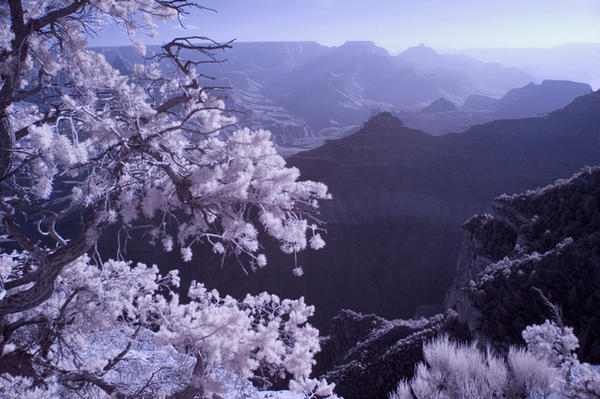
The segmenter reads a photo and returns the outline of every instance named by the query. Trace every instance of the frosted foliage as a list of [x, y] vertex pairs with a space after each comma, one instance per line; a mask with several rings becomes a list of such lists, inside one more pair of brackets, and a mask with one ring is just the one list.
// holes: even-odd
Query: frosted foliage
[[[249, 385], [249, 379], [266, 382], [270, 376], [281, 377], [291, 376], [290, 388], [311, 397], [331, 397], [333, 385], [309, 378], [315, 353], [319, 350], [318, 331], [306, 322], [315, 310], [300, 300], [283, 299], [265, 293], [254, 296], [248, 295], [242, 302], [209, 290], [194, 281], [189, 290], [190, 302], [183, 304], [170, 289], [177, 286], [179, 281], [176, 271], [161, 277], [156, 266], [134, 265], [121, 261], [107, 261], [100, 269], [83, 257], [65, 268], [56, 281], [56, 288], [51, 298], [42, 305], [17, 315], [8, 316], [8, 323], [31, 320], [15, 330], [0, 344], [3, 352], [25, 351], [30, 359], [28, 365], [40, 374], [54, 376], [41, 385], [22, 377], [0, 374], [0, 390], [6, 398], [73, 398], [77, 397], [106, 398], [115, 393], [129, 397], [156, 397], [172, 395], [187, 388], [201, 387], [202, 397], [208, 398], [231, 391], [231, 387]], [[80, 381], [73, 392], [69, 381]], [[49, 341], [37, 339], [47, 333]]]
[[[322, 184], [310, 182], [297, 182], [298, 172], [294, 169], [286, 169], [284, 161], [275, 151], [266, 131], [253, 132], [245, 129], [224, 140], [217, 137], [195, 139], [177, 129], [167, 132], [175, 124], [155, 114], [156, 122], [139, 131], [131, 131], [128, 126], [119, 126], [112, 122], [111, 112], [106, 112], [109, 122], [103, 120], [89, 110], [73, 110], [72, 117], [84, 122], [79, 127], [88, 139], [80, 140], [60, 134], [57, 126], [44, 125], [32, 128], [31, 140], [24, 140], [19, 150], [24, 154], [37, 154], [37, 159], [31, 163], [32, 184], [23, 188], [38, 199], [49, 199], [54, 193], [54, 181], [61, 174], [68, 173], [71, 177], [81, 179], [76, 188], [76, 194], [66, 199], [74, 207], [91, 207], [101, 203], [105, 204], [103, 211], [106, 219], [112, 210], [127, 225], [132, 225], [143, 218], [157, 221], [157, 226], [166, 237], [164, 220], [173, 220], [171, 214], [179, 209], [190, 215], [189, 221], [180, 224], [177, 239], [184, 261], [192, 259], [190, 244], [207, 237], [229, 243], [233, 249], [241, 251], [255, 258], [258, 250], [257, 227], [248, 218], [250, 208], [257, 208], [264, 217], [260, 219], [267, 232], [281, 242], [282, 251], [290, 253], [305, 249], [307, 245], [307, 223], [302, 217], [303, 207], [309, 212], [314, 206], [309, 204], [310, 200], [328, 198], [327, 190]], [[131, 106], [132, 98], [141, 101], [141, 91], [124, 83], [123, 92], [124, 108]], [[126, 152], [118, 166], [108, 159], [98, 165], [90, 161], [111, 150], [116, 153]], [[144, 140], [148, 146], [143, 152], [135, 153], [125, 150], [127, 141]], [[134, 110], [131, 122], [135, 127], [135, 119], [143, 115], [152, 116], [152, 109]], [[313, 248], [324, 246], [319, 235], [310, 242]], [[146, 108], [148, 104], [141, 103], [138, 107]], [[172, 250], [172, 245], [165, 245], [166, 250]], [[116, 177], [114, 167], [120, 170]], [[94, 174], [89, 173], [93, 164]]]
[[527, 350], [540, 358], [546, 359], [556, 369], [559, 376], [556, 383], [563, 398], [577, 398], [588, 399], [600, 397], [600, 369], [587, 363], [581, 363], [574, 352], [579, 346], [578, 338], [573, 334], [573, 328], [560, 325], [546, 319], [545, 324], [529, 326], [521, 333], [527, 345]]
[[[291, 378], [290, 386], [307, 397], [327, 397], [333, 389], [327, 382], [309, 379], [314, 354], [319, 350], [318, 332], [306, 322], [314, 309], [300, 300], [288, 300], [265, 294], [250, 296], [241, 301], [206, 290], [202, 284], [192, 283], [189, 300], [182, 300], [171, 290], [180, 283], [176, 271], [161, 277], [157, 267], [125, 262], [126, 242], [134, 229], [151, 243], [185, 262], [201, 263], [194, 253], [197, 244], [205, 244], [219, 255], [233, 254], [252, 269], [266, 266], [268, 261], [257, 238], [271, 236], [286, 254], [323, 247], [317, 201], [330, 198], [325, 184], [299, 180], [299, 170], [288, 167], [272, 145], [269, 131], [234, 128], [223, 134], [224, 127], [232, 127], [237, 121], [225, 110], [222, 95], [200, 69], [207, 62], [215, 62], [217, 52], [231, 47], [199, 36], [175, 38], [158, 47], [147, 48], [138, 38], [156, 34], [157, 23], [171, 19], [183, 21], [190, 10], [204, 8], [193, 0], [14, 0], [0, 2], [0, 242], [0, 398], [210, 398], [239, 388], [234, 397], [244, 397], [243, 388], [251, 384], [267, 386], [272, 377]], [[143, 61], [127, 77], [111, 66], [101, 52], [87, 48], [89, 34], [101, 34], [106, 24], [126, 32]], [[98, 240], [111, 224], [117, 260], [104, 262], [97, 250]]]
[[[196, 63], [180, 58], [180, 50], [196, 50], [211, 60], [211, 51], [229, 47], [197, 38], [175, 39], [142, 65], [137, 65], [131, 77], [122, 75], [108, 63], [102, 54], [88, 49], [86, 31], [100, 29], [108, 20], [126, 29], [137, 52], [145, 56], [148, 51], [142, 42], [133, 38], [136, 32], [151, 33], [155, 27], [153, 20], [164, 20], [182, 16], [187, 8], [199, 6], [192, 1], [87, 0], [79, 2], [37, 0], [24, 2], [23, 19], [32, 24], [31, 30], [19, 38], [27, 50], [23, 60], [15, 58], [22, 50], [11, 48], [12, 32], [10, 13], [0, 14], [0, 49], [7, 49], [0, 62], [3, 79], [30, 82], [9, 92], [5, 83], [0, 101], [0, 114], [17, 133], [8, 173], [18, 178], [5, 183], [17, 197], [6, 205], [16, 207], [17, 199], [44, 205], [46, 200], [61, 204], [61, 211], [55, 219], [59, 221], [71, 214], [93, 210], [97, 215], [96, 223], [152, 224], [166, 252], [176, 250], [184, 262], [193, 260], [193, 243], [210, 241], [218, 253], [228, 251], [247, 255], [254, 264], [259, 261], [258, 233], [261, 228], [278, 240], [283, 251], [290, 254], [305, 249], [309, 240], [313, 249], [325, 244], [316, 231], [307, 229], [307, 217], [313, 218], [318, 208], [317, 200], [330, 197], [324, 184], [308, 181], [300, 182], [298, 170], [286, 167], [284, 159], [275, 152], [268, 131], [241, 128], [227, 137], [219, 132], [236, 121], [225, 109], [223, 101], [202, 83], [209, 83], [196, 68]], [[61, 245], [68, 242], [47, 215], [38, 215], [43, 233], [50, 233]], [[54, 17], [53, 11], [62, 15], [68, 7], [67, 18]], [[249, 216], [257, 211], [259, 222]], [[37, 95], [34, 103], [24, 99]], [[171, 242], [168, 238], [175, 230], [177, 234]], [[47, 33], [48, 24], [52, 24], [52, 34]], [[176, 214], [189, 216], [182, 220]]]
[[58, 393], [59, 387], [56, 380], [48, 380], [45, 387], [36, 387], [32, 379], [18, 376], [16, 377], [9, 375], [3, 375], [3, 377], [0, 381], [0, 394], [3, 399], [56, 399], [60, 397]]
[[490, 398], [516, 399], [523, 398], [533, 399], [552, 398], [597, 398], [600, 393], [600, 374], [592, 365], [579, 363], [573, 351], [579, 346], [571, 328], [558, 326], [547, 320], [544, 324], [528, 326], [522, 333], [528, 348], [511, 347], [506, 360], [488, 350], [484, 352], [477, 348], [476, 344], [465, 345], [450, 341], [447, 336], [437, 338], [423, 347], [425, 362], [417, 365], [413, 379], [400, 381], [396, 390], [389, 395], [390, 399], [465, 398], [463, 399]]
[[545, 358], [555, 366], [557, 366], [572, 358], [572, 354], [579, 346], [578, 339], [573, 333], [573, 329], [569, 327], [559, 327], [553, 322], [546, 320], [545, 324], [528, 326], [522, 333], [523, 338], [527, 344], [528, 351]]
[[317, 250], [322, 248], [325, 246], [325, 242], [322, 238], [320, 234], [316, 233], [310, 240], [310, 245], [312, 249]]

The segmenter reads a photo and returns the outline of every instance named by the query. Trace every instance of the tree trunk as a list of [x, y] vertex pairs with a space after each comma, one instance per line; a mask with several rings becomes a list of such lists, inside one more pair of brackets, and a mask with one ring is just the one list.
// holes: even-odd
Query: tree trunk
[[[107, 224], [107, 220], [96, 213], [85, 229], [77, 238], [50, 254], [44, 253], [33, 254], [39, 269], [30, 274], [31, 279], [24, 279], [23, 283], [34, 283], [29, 287], [20, 291], [9, 293], [0, 303], [0, 320], [6, 315], [25, 311], [34, 308], [48, 299], [54, 291], [54, 282], [64, 267], [86, 253], [89, 249], [95, 245]], [[17, 226], [9, 219], [3, 222], [8, 226], [7, 230], [11, 235], [11, 226]], [[7, 281], [5, 285], [8, 289], [17, 287], [11, 285], [11, 281]]]
[[9, 118], [3, 110], [0, 115], [0, 180], [4, 178], [11, 170], [13, 161], [13, 150], [15, 143], [15, 136], [11, 126]]

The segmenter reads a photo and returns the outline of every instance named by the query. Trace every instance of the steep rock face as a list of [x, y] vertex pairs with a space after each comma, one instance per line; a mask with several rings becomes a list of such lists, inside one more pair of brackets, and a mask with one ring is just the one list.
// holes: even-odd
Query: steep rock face
[[493, 201], [493, 214], [476, 215], [463, 224], [464, 237], [454, 286], [448, 291], [447, 304], [454, 308], [427, 319], [409, 320], [386, 320], [380, 317], [342, 310], [330, 322], [330, 334], [323, 342], [314, 373], [336, 383], [336, 392], [346, 398], [385, 398], [400, 378], [411, 378], [416, 363], [422, 360], [422, 343], [438, 334], [449, 334], [457, 339], [476, 338], [481, 342], [488, 342], [504, 350], [511, 344], [522, 344], [520, 334], [524, 327], [554, 316], [551, 303], [561, 308], [563, 323], [574, 326], [581, 343], [579, 354], [582, 359], [596, 363], [600, 360], [600, 343], [597, 332], [600, 327], [600, 167], [586, 167], [572, 178], [538, 189], [515, 195], [502, 195]]
[[520, 342], [520, 333], [525, 326], [554, 316], [543, 296], [560, 308], [565, 324], [573, 326], [581, 344], [579, 354], [582, 359], [596, 363], [600, 362], [600, 341], [597, 336], [600, 329], [600, 167], [587, 168], [572, 178], [541, 189], [517, 195], [501, 196], [494, 200], [492, 215], [477, 215], [463, 225], [464, 238], [459, 260], [456, 280], [447, 297], [447, 305], [457, 310], [460, 321], [466, 323], [475, 336], [495, 343], [503, 347]]
[[[460, 244], [460, 224], [473, 214], [491, 210], [491, 199], [505, 192], [517, 192], [549, 183], [560, 177], [571, 174], [585, 165], [600, 163], [600, 92], [579, 99], [568, 107], [543, 118], [498, 121], [474, 127], [462, 134], [434, 137], [390, 121], [390, 114], [372, 120], [360, 131], [343, 139], [328, 142], [321, 148], [295, 156], [289, 161], [300, 168], [305, 178], [323, 181], [330, 187], [335, 199], [322, 205], [323, 219], [328, 221], [328, 246], [319, 253], [301, 255], [300, 261], [306, 272], [302, 285], [306, 292], [295, 288], [294, 293], [305, 295], [316, 304], [320, 312], [329, 313], [335, 306], [348, 307], [364, 312], [376, 312], [388, 318], [413, 316], [408, 310], [418, 305], [436, 303], [447, 289], [454, 272]], [[338, 293], [329, 295], [327, 301], [316, 298], [325, 294], [314, 295], [309, 281], [327, 281]], [[399, 298], [396, 305], [389, 301], [390, 295]], [[359, 299], [355, 292], [364, 292]]]
[[307, 120], [310, 126], [317, 131], [329, 127], [360, 123], [367, 119], [372, 110], [390, 109], [394, 107], [403, 106], [411, 107], [431, 100], [440, 96], [440, 83], [434, 78], [417, 74], [412, 69], [399, 67], [393, 62], [393, 58], [383, 49], [368, 42], [350, 42], [341, 46], [332, 48], [329, 52], [295, 69], [279, 81], [274, 81], [265, 90], [270, 96], [295, 114]]
[[317, 356], [317, 365], [313, 373], [336, 383], [335, 392], [346, 399], [378, 399], [387, 397], [387, 394], [395, 389], [398, 381], [402, 378], [410, 378], [413, 374], [415, 365], [423, 359], [422, 344], [442, 332], [453, 331], [456, 315], [452, 312], [437, 315], [428, 319], [406, 320], [386, 320], [374, 315], [365, 315], [348, 310], [342, 310], [331, 322], [330, 334], [322, 344], [322, 350]]
[[296, 116], [283, 107], [276, 104], [261, 93], [262, 85], [251, 79], [248, 73], [242, 72], [228, 72], [215, 83], [222, 86], [231, 88], [227, 93], [225, 100], [227, 108], [236, 110], [237, 125], [227, 130], [233, 131], [241, 126], [253, 129], [263, 129], [268, 130], [272, 133], [271, 138], [275, 144], [287, 144], [299, 139], [314, 136], [315, 133], [302, 118]]

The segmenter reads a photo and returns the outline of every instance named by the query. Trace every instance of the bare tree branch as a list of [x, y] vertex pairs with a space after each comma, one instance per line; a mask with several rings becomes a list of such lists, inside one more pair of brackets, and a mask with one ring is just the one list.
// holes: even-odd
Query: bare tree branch
[[126, 346], [123, 351], [122, 351], [113, 358], [104, 366], [103, 371], [109, 371], [113, 368], [125, 357], [132, 347], [133, 339], [135, 339], [139, 333], [141, 329], [141, 326], [138, 326], [131, 338], [131, 339]]

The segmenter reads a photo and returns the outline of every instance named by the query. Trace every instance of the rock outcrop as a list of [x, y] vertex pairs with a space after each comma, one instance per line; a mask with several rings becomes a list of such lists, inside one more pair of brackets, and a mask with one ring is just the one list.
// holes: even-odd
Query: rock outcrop
[[573, 326], [580, 342], [579, 356], [584, 360], [596, 363], [600, 362], [600, 341], [597, 336], [600, 329], [600, 167], [585, 169], [569, 180], [562, 180], [552, 185], [522, 194], [500, 196], [493, 201], [493, 214], [475, 216], [463, 225], [464, 237], [455, 282], [447, 297], [447, 305], [456, 309], [460, 321], [466, 323], [475, 337], [504, 348], [511, 344], [521, 343], [520, 333], [525, 326], [555, 317], [551, 303], [560, 309], [564, 323]]
[[456, 314], [452, 311], [425, 319], [405, 320], [387, 320], [374, 315], [365, 315], [348, 310], [343, 310], [331, 320], [330, 334], [322, 344], [322, 350], [317, 356], [317, 365], [314, 371], [315, 375], [319, 375], [336, 384], [335, 392], [346, 399], [378, 399], [387, 397], [387, 394], [395, 389], [399, 379], [412, 377], [414, 370], [414, 366], [423, 359], [422, 344], [442, 332], [455, 331]]
[[542, 118], [498, 121], [473, 127], [466, 133], [434, 137], [407, 127], [389, 113], [374, 118], [358, 132], [343, 139], [328, 142], [320, 148], [294, 156], [289, 162], [301, 169], [303, 178], [326, 182], [335, 198], [321, 205], [322, 217], [328, 224], [328, 245], [317, 253], [301, 253], [298, 259], [306, 272], [302, 279], [291, 281], [285, 277], [286, 269], [260, 271], [261, 288], [284, 295], [304, 296], [319, 309], [317, 325], [326, 328], [323, 318], [329, 319], [344, 307], [367, 313], [376, 313], [387, 318], [412, 318], [418, 305], [440, 304], [454, 277], [461, 239], [460, 224], [475, 214], [492, 211], [492, 198], [506, 192], [519, 192], [551, 183], [559, 178], [571, 175], [586, 165], [600, 164], [600, 92], [579, 98], [569, 106]]

